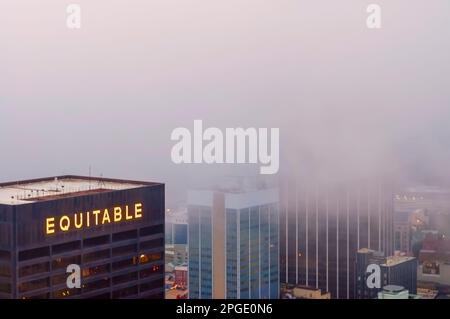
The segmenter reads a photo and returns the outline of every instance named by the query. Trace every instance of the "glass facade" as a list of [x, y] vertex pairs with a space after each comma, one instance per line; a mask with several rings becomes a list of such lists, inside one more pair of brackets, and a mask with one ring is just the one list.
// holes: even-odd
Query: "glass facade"
[[[225, 208], [225, 240], [224, 244], [225, 262], [225, 298], [232, 299], [255, 299], [278, 298], [279, 294], [279, 250], [278, 239], [279, 235], [278, 222], [279, 213], [278, 208], [278, 203], [273, 203], [242, 208]], [[212, 246], [212, 230], [220, 225], [211, 225], [212, 207], [189, 205], [188, 211], [189, 225], [189, 297], [194, 299], [201, 298], [212, 298], [214, 281], [212, 275], [214, 266]]]
[[393, 193], [391, 185], [385, 182], [377, 180], [367, 180], [336, 185], [330, 184], [323, 185], [299, 183], [293, 178], [285, 180], [282, 186], [281, 197], [280, 225], [280, 264], [281, 282], [286, 283], [304, 285], [323, 290], [331, 293], [332, 298], [355, 298], [356, 253], [361, 248], [370, 248], [382, 251], [387, 254], [393, 254]]

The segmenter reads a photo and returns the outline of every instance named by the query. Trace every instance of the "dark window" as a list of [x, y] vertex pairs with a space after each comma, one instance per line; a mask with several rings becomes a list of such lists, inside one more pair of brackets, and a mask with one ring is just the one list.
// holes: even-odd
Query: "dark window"
[[43, 247], [41, 248], [40, 248], [29, 250], [19, 252], [19, 261], [22, 261], [29, 260], [46, 256], [49, 256], [50, 254], [50, 247]]
[[19, 268], [19, 277], [23, 277], [27, 276], [41, 273], [50, 271], [49, 270], [49, 262], [45, 262], [43, 263], [35, 264], [27, 266], [23, 266]]
[[8, 251], [0, 250], [0, 260], [9, 261], [10, 261], [11, 257], [11, 253]]
[[53, 276], [51, 282], [52, 280], [52, 285], [58, 285], [64, 283], [66, 283], [69, 275], [70, 274], [64, 273], [56, 275]]
[[129, 273], [122, 275], [117, 276], [113, 278], [113, 285], [115, 285], [128, 282], [133, 281], [138, 279], [138, 273], [136, 272], [131, 272], [133, 273]]
[[113, 248], [112, 253], [113, 257], [136, 253], [137, 249], [137, 244], [134, 244], [130, 245]]
[[157, 274], [161, 274], [163, 273], [163, 269], [162, 265], [155, 265], [151, 267], [140, 271], [140, 277], [142, 278], [146, 278], [153, 275]]
[[10, 277], [11, 275], [11, 268], [9, 264], [0, 264], [0, 277]]
[[96, 237], [87, 239], [86, 238], [83, 242], [84, 247], [92, 247], [109, 243], [109, 235], [105, 235], [105, 236]]
[[81, 256], [70, 256], [72, 257], [57, 258], [52, 261], [52, 266], [53, 270], [65, 268], [67, 268], [68, 265], [73, 264], [80, 264], [81, 262]]
[[81, 242], [79, 241], [76, 241], [72, 242], [56, 245], [53, 246], [52, 249], [53, 254], [58, 254], [66, 252], [71, 252], [69, 251], [77, 250], [81, 248]]
[[11, 291], [11, 284], [7, 283], [0, 283], [0, 292], [6, 293], [10, 293]]
[[44, 279], [40, 279], [27, 282], [19, 284], [19, 292], [22, 293], [39, 289], [44, 288], [49, 286], [49, 282], [50, 282], [49, 278], [42, 278]]
[[110, 282], [109, 278], [103, 278], [103, 279], [88, 283], [87, 282], [84, 286], [83, 284], [83, 292], [87, 292], [105, 288], [108, 287], [109, 287]]
[[154, 289], [158, 288], [162, 288], [164, 286], [163, 279], [159, 279], [161, 280], [156, 280], [146, 283], [140, 285], [140, 291], [143, 292]]
[[162, 238], [158, 238], [160, 239], [156, 239], [148, 241], [142, 242], [140, 245], [140, 247], [142, 250], [147, 249], [159, 248], [164, 246], [164, 239]]
[[129, 296], [134, 295], [138, 293], [138, 286], [132, 286], [134, 287], [130, 287], [122, 289], [117, 290], [113, 292], [112, 298], [115, 299], [124, 298]]
[[50, 299], [50, 293], [43, 293], [45, 294], [40, 294], [32, 296], [26, 297], [23, 298], [26, 299]]
[[105, 259], [110, 257], [110, 253], [109, 249], [105, 250], [89, 253], [83, 256], [83, 261], [86, 262], [90, 262], [98, 260]]
[[97, 295], [88, 297], [90, 298], [88, 299], [110, 299], [110, 294], [108, 291], [108, 293], [104, 293]]
[[140, 229], [140, 236], [145, 236], [152, 235], [160, 233], [164, 233], [164, 225], [162, 224], [159, 225], [151, 226]]
[[137, 265], [137, 260], [134, 256], [134, 258], [131, 258], [112, 263], [112, 269], [113, 271], [122, 269]]
[[121, 241], [126, 240], [137, 238], [137, 230], [132, 230], [130, 231], [122, 232], [114, 234], [113, 235], [113, 242]]
[[145, 299], [164, 299], [164, 294], [162, 293], [156, 293], [158, 294], [153, 294], [149, 296], [146, 296]]

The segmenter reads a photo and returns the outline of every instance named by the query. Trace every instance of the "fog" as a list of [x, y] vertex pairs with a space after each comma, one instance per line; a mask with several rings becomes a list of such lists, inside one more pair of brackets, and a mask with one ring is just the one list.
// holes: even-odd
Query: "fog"
[[[5, 0], [0, 5], [0, 181], [64, 174], [88, 174], [90, 166], [93, 175], [161, 181], [167, 183], [168, 203], [183, 199], [185, 188], [226, 175], [258, 175], [259, 165], [174, 165], [170, 158], [172, 130], [180, 126], [192, 129], [194, 119], [202, 119], [205, 125], [224, 129], [228, 127], [279, 127], [281, 136], [281, 171], [293, 166], [326, 168], [327, 174], [345, 178], [387, 171], [404, 183], [424, 183], [441, 184], [450, 181], [450, 34], [450, 2], [446, 0], [373, 1], [349, 0], [268, 1], [254, 0], [203, 1], [197, 0], [76, 0], [82, 10], [82, 29], [70, 31], [66, 26], [65, 3], [58, 0]], [[382, 6], [382, 29], [370, 31], [366, 26], [366, 8], [372, 1]]]

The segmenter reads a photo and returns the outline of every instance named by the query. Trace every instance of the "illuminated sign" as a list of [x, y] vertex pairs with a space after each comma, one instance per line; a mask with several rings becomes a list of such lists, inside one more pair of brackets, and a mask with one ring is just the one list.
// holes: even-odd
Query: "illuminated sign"
[[142, 203], [135, 203], [134, 205], [116, 206], [110, 209], [98, 209], [86, 212], [81, 212], [70, 215], [64, 215], [56, 217], [46, 217], [45, 228], [46, 235], [52, 235], [58, 233], [65, 233], [74, 230], [81, 230], [87, 228], [104, 225], [118, 223], [140, 219], [143, 217], [143, 207]]

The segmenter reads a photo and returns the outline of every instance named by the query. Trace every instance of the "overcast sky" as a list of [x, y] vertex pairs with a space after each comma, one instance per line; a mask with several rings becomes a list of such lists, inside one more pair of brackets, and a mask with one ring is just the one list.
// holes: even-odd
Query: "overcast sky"
[[[82, 7], [82, 29], [67, 30], [65, 8], [71, 2], [58, 0], [2, 0], [0, 8], [0, 181], [64, 174], [87, 174], [90, 165], [95, 175], [163, 181], [167, 183], [169, 195], [182, 193], [186, 183], [224, 174], [258, 174], [259, 166], [177, 166], [170, 161], [170, 131], [179, 126], [192, 128], [194, 119], [202, 119], [206, 126], [225, 127], [280, 127], [283, 153], [309, 159], [350, 174], [374, 169], [393, 170], [403, 177], [431, 182], [450, 175], [450, 2], [446, 0], [398, 0], [394, 1], [328, 0], [229, 0], [225, 1], [187, 0], [73, 0]], [[382, 30], [369, 30], [366, 26], [366, 8], [372, 1], [382, 6]]]

